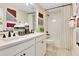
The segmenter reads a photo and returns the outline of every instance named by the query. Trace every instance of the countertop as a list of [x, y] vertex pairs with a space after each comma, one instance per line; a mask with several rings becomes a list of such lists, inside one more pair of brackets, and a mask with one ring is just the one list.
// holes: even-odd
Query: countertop
[[31, 39], [42, 35], [46, 33], [31, 33], [33, 34], [29, 34], [22, 36], [10, 37], [11, 38], [0, 39], [0, 50], [5, 49], [3, 48], [8, 48], [12, 46], [16, 45], [29, 40]]

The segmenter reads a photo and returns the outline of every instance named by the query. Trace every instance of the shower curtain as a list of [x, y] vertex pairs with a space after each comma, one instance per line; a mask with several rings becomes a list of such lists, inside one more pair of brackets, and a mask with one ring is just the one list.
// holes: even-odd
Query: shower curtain
[[[61, 43], [61, 47], [69, 50], [72, 49], [73, 39], [73, 29], [72, 29], [69, 27], [68, 22], [71, 16], [72, 16], [73, 10], [72, 9], [72, 5], [68, 5], [68, 6], [58, 8], [54, 9], [53, 9], [50, 11], [48, 11], [48, 15], [49, 15], [47, 19], [46, 20], [46, 26], [48, 27], [46, 27], [48, 31], [51, 36], [49, 37], [55, 40], [60, 40]], [[54, 21], [55, 19], [55, 23]]]

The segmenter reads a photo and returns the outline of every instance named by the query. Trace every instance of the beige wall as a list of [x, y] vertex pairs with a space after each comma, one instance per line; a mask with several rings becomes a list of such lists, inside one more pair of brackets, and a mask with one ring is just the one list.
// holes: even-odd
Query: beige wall
[[24, 23], [27, 22], [28, 15], [27, 12], [20, 10], [11, 6], [6, 6], [6, 9], [8, 7], [12, 9], [16, 10], [16, 17], [18, 23], [20, 21]]
[[74, 3], [72, 4], [73, 10], [73, 15], [77, 15], [77, 7], [76, 3]]
[[17, 15], [16, 13], [17, 19], [17, 21], [21, 21], [23, 23], [27, 22], [28, 18], [28, 14], [25, 12], [20, 10], [16, 10]]
[[33, 22], [34, 18], [33, 20], [33, 14], [28, 14], [28, 18], [27, 21], [29, 25], [29, 30], [31, 31], [33, 28]]

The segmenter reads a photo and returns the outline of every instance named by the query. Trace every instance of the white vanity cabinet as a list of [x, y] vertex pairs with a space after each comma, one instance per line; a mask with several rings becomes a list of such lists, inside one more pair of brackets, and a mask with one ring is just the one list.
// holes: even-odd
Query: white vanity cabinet
[[46, 40], [46, 35], [41, 35], [43, 36], [38, 36], [40, 37], [36, 38], [36, 56], [44, 56], [46, 52], [46, 43], [45, 38]]
[[[38, 34], [36, 35], [37, 34], [26, 37], [23, 37], [19, 39], [18, 39], [15, 41], [8, 42], [7, 40], [7, 43], [4, 45], [6, 46], [2, 46], [2, 48], [0, 44], [0, 48], [0, 56], [44, 56], [46, 52], [46, 41], [45, 43], [46, 35], [44, 34]], [[9, 45], [5, 45], [7, 44], [8, 44]]]
[[[25, 51], [25, 49], [29, 51], [29, 53], [31, 51], [35, 52], [35, 38], [34, 40], [33, 38], [27, 41], [23, 42], [22, 42], [14, 46], [6, 48], [2, 50], [0, 50], [0, 56], [14, 56], [23, 51]], [[33, 53], [34, 55], [36, 54], [34, 53]], [[32, 49], [33, 47], [34, 49]], [[29, 49], [30, 49], [31, 50], [29, 50]]]

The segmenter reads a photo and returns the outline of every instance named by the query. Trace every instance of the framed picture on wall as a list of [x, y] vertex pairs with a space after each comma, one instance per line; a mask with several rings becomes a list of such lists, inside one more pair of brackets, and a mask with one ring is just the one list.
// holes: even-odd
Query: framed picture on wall
[[41, 26], [43, 25], [43, 14], [42, 13], [38, 13], [38, 25], [42, 25]]
[[44, 32], [44, 25], [43, 14], [39, 12], [38, 15], [38, 31], [40, 32]]
[[15, 24], [16, 24], [17, 20], [16, 19], [16, 10], [15, 10], [11, 8], [6, 8], [6, 29], [13, 29]]
[[38, 23], [39, 25], [43, 25], [43, 19], [38, 18]]

